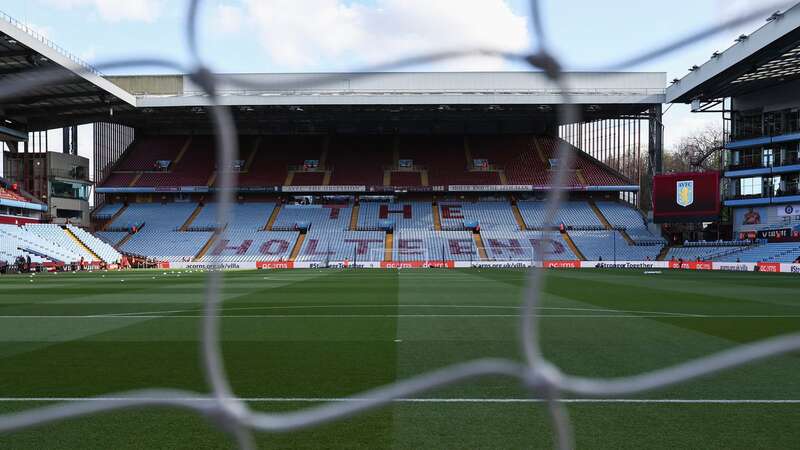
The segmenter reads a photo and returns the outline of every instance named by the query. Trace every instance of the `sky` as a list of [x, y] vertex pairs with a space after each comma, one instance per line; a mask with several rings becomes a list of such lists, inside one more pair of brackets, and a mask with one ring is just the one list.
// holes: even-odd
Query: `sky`
[[[309, 72], [346, 71], [422, 52], [473, 46], [522, 51], [535, 45], [526, 0], [206, 0], [202, 3], [199, 29], [201, 56], [214, 70], [222, 72]], [[764, 5], [774, 0], [673, 0], [669, 2], [632, 0], [542, 0], [543, 21], [549, 45], [568, 70], [598, 70], [610, 63], [637, 54]], [[188, 64], [183, 27], [187, 3], [183, 0], [3, 0], [0, 10], [25, 23], [76, 56], [94, 64], [131, 57], [162, 57]], [[667, 72], [667, 81], [684, 76], [690, 66], [707, 61], [713, 52], [727, 49], [741, 33], [748, 34], [764, 24], [764, 17], [629, 70]], [[666, 150], [673, 150], [682, 138], [710, 125], [722, 126], [720, 114], [692, 114], [686, 105], [672, 105], [664, 116]], [[492, 58], [470, 58], [410, 68], [416, 70], [526, 70], [523, 66]], [[84, 128], [79, 132], [80, 154], [91, 155], [91, 131]], [[164, 73], [159, 70], [137, 68], [106, 72], [116, 74]]]

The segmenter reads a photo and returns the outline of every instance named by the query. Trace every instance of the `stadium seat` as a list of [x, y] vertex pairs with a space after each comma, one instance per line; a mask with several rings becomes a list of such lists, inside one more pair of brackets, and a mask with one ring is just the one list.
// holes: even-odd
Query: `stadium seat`
[[[552, 231], [535, 231], [481, 230], [480, 234], [489, 260], [515, 260], [522, 261], [545, 260], [574, 260], [578, 259], [564, 240], [560, 233]], [[534, 249], [538, 242], [541, 247], [542, 255], [536, 258]]]
[[440, 260], [471, 261], [480, 259], [470, 231], [435, 231], [415, 229], [416, 230], [401, 230], [395, 233], [393, 239], [393, 261]]
[[441, 201], [439, 205], [441, 225], [443, 230], [465, 230], [465, 223], [477, 223], [481, 230], [519, 230], [510, 202], [494, 201], [464, 202]]
[[385, 233], [376, 231], [345, 231], [329, 229], [312, 229], [305, 238], [297, 261], [319, 262], [348, 260], [352, 262], [363, 261], [383, 261], [385, 248]]
[[368, 231], [383, 230], [386, 223], [392, 223], [394, 229], [433, 230], [434, 226], [431, 202], [410, 201], [393, 203], [375, 202], [360, 202], [358, 218], [358, 229]]

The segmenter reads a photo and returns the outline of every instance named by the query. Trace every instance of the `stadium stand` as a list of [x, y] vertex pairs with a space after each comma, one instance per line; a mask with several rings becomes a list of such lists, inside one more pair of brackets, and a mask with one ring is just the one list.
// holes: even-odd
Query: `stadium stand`
[[284, 205], [281, 209], [275, 222], [271, 230], [278, 231], [293, 231], [306, 225], [312, 230], [331, 230], [344, 231], [348, 229], [352, 207], [348, 205]]
[[422, 184], [421, 173], [414, 171], [391, 171], [390, 185], [395, 186], [401, 187], [416, 186], [421, 186]]
[[354, 185], [377, 186], [383, 184], [383, 169], [392, 165], [392, 159], [390, 150], [392, 143], [391, 138], [380, 136], [339, 136], [331, 139], [327, 160], [327, 165], [332, 168], [331, 185]]
[[23, 227], [28, 231], [39, 236], [44, 240], [47, 241], [67, 250], [73, 254], [78, 256], [79, 261], [82, 257], [87, 263], [95, 260], [94, 256], [86, 249], [74, 241], [60, 226], [53, 224], [27, 224]]
[[67, 228], [85, 245], [90, 249], [104, 261], [107, 263], [117, 263], [121, 261], [122, 255], [112, 246], [83, 229], [71, 225], [67, 225]]
[[1, 187], [0, 188], [0, 198], [14, 201], [23, 202], [30, 202], [25, 197], [11, 190]]
[[94, 233], [98, 238], [107, 243], [115, 247], [123, 238], [129, 234], [128, 232], [118, 231], [98, 231]]
[[[381, 260], [384, 251], [385, 233], [377, 231], [343, 231], [332, 229], [312, 229], [305, 238], [297, 260], [314, 262], [339, 261], [346, 259], [353, 261]], [[374, 255], [382, 255], [378, 258]]]
[[[604, 230], [604, 226], [592, 209], [589, 204], [584, 201], [570, 201], [562, 204], [556, 215], [553, 226], [558, 226], [563, 223], [568, 229], [583, 230]], [[544, 227], [545, 213], [546, 211], [545, 202], [541, 201], [519, 201], [517, 205], [524, 220], [526, 225], [530, 229], [540, 229]]]
[[530, 261], [535, 260], [534, 247], [538, 239], [545, 259], [566, 260], [574, 260], [579, 258], [572, 252], [560, 233], [551, 231], [525, 231], [495, 230], [485, 231], [481, 230], [480, 234], [489, 260], [507, 260]]
[[466, 261], [479, 260], [478, 252], [470, 232], [466, 231], [434, 231], [415, 229], [411, 230], [402, 230], [396, 233], [393, 240], [393, 260], [398, 261], [431, 260], [443, 260]]
[[198, 254], [212, 236], [213, 232], [190, 232], [168, 231], [164, 229], [150, 228], [145, 228], [135, 234], [122, 246], [122, 250], [129, 253], [146, 256], [166, 261], [183, 261], [192, 258]]
[[70, 263], [80, 261], [81, 255], [72, 251], [71, 249], [60, 246], [58, 243], [52, 242], [28, 229], [14, 225], [10, 225], [0, 224], [0, 252], [13, 257], [7, 260], [12, 260], [18, 256], [30, 256], [32, 261], [37, 263], [52, 262]]
[[281, 232], [269, 231], [255, 231], [241, 228], [236, 230], [226, 230], [223, 237], [214, 242], [210, 251], [199, 260], [205, 262], [215, 261], [230, 262], [253, 261], [288, 261], [292, 250], [299, 236], [299, 232], [285, 231]]
[[189, 138], [186, 136], [154, 136], [137, 138], [136, 140], [127, 151], [115, 168], [118, 171], [150, 171], [154, 170], [156, 161], [163, 160], [174, 161]]
[[[232, 205], [229, 216], [230, 220], [226, 223], [228, 231], [233, 230], [245, 230], [256, 231], [262, 229], [275, 208], [275, 204], [270, 202], [254, 202], [250, 203], [237, 203]], [[190, 225], [191, 229], [210, 228], [215, 228], [217, 224], [216, 220], [217, 210], [216, 203], [208, 203], [203, 206], [201, 211], [194, 219]]]
[[569, 232], [570, 237], [584, 256], [590, 260], [620, 260], [635, 261], [656, 260], [662, 248], [661, 244], [643, 245], [629, 245], [622, 235], [617, 231], [597, 231], [575, 230]]
[[409, 201], [409, 202], [386, 203], [382, 202], [361, 202], [358, 215], [358, 230], [369, 231], [384, 230], [388, 228], [401, 229], [434, 230], [431, 202]]
[[519, 230], [519, 226], [516, 221], [510, 203], [506, 201], [454, 202], [450, 201], [441, 201], [439, 205], [442, 230], [463, 230], [471, 223], [477, 223], [482, 231], [499, 229], [504, 230]]

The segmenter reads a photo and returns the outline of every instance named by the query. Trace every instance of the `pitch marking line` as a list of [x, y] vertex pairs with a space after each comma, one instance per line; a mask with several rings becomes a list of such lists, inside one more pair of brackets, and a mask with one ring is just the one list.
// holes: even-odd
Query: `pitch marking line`
[[[359, 318], [496, 318], [519, 318], [520, 314], [260, 314], [251, 314], [249, 315], [221, 315], [222, 319], [243, 319], [322, 318], [336, 319]], [[800, 318], [800, 315], [706, 315], [684, 316], [657, 314], [537, 314], [529, 317], [549, 318], [563, 318], [592, 319], [605, 318], [609, 319], [630, 318], [642, 319], [647, 318], [705, 319], [775, 319]], [[198, 319], [206, 317], [200, 314], [191, 315], [181, 314], [173, 314], [169, 315], [12, 315], [0, 316], [0, 320], [5, 319]]]
[[[745, 404], [800, 404], [800, 399], [622, 399], [568, 398], [556, 400], [563, 403], [589, 404], [593, 403], [622, 404], [730, 404], [734, 405]], [[399, 398], [391, 401], [397, 403], [542, 403], [547, 400], [535, 398]], [[369, 398], [337, 398], [293, 397], [242, 397], [237, 400], [248, 402], [279, 403], [312, 403], [335, 402], [361, 402], [374, 400]], [[131, 397], [0, 397], [0, 402], [10, 403], [17, 402], [114, 402], [127, 401]], [[191, 402], [212, 402], [217, 400], [206, 397], [186, 397], [177, 400]], [[146, 401], [159, 401], [163, 398], [144, 398], [136, 397]]]
[[[350, 308], [455, 308], [502, 309], [519, 310], [520, 306], [494, 305], [442, 305], [420, 304], [404, 304], [402, 305], [303, 305], [234, 307], [220, 308], [221, 311], [287, 309]], [[612, 313], [651, 314], [670, 316], [702, 317], [704, 316], [699, 314], [653, 311], [623, 310], [592, 308], [561, 307], [538, 307], [539, 310], [580, 311]], [[195, 309], [151, 311], [121, 313], [99, 314], [92, 316], [118, 317], [157, 314], [170, 314], [203, 312], [202, 308], [193, 308]]]

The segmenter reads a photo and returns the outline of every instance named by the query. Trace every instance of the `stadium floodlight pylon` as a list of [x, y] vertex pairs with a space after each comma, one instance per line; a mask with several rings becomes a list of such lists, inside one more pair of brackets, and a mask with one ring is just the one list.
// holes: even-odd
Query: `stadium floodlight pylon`
[[[573, 448], [573, 438], [570, 421], [563, 403], [559, 401], [561, 392], [591, 396], [623, 396], [668, 386], [727, 369], [800, 349], [800, 333], [767, 339], [667, 368], [632, 376], [613, 379], [592, 379], [567, 375], [543, 357], [540, 347], [537, 312], [540, 295], [542, 271], [532, 268], [520, 317], [520, 338], [523, 349], [524, 363], [502, 359], [481, 359], [453, 365], [355, 395], [361, 401], [328, 403], [302, 410], [277, 413], [255, 412], [232, 392], [224, 366], [219, 337], [222, 276], [219, 271], [209, 271], [202, 327], [202, 351], [205, 375], [211, 388], [211, 396], [177, 390], [143, 390], [118, 394], [119, 402], [74, 402], [0, 415], [0, 432], [8, 432], [70, 418], [116, 410], [149, 406], [167, 406], [189, 410], [206, 416], [219, 428], [231, 434], [242, 449], [255, 449], [252, 431], [285, 432], [338, 420], [388, 404], [393, 400], [480, 377], [501, 375], [517, 379], [535, 395], [545, 400], [554, 431], [556, 446], [561, 449]], [[206, 93], [209, 99], [211, 116], [216, 131], [218, 167], [230, 167], [238, 148], [236, 132], [231, 110], [220, 105], [216, 94], [217, 78], [200, 57], [196, 33], [200, 0], [190, 0], [186, 28], [192, 71], [172, 61], [159, 59], [124, 60], [98, 65], [101, 70], [147, 66], [189, 73], [189, 78]], [[572, 105], [570, 90], [561, 74], [561, 67], [555, 54], [551, 53], [542, 24], [538, 1], [532, 0], [530, 13], [535, 44], [533, 51], [522, 54], [486, 49], [463, 49], [412, 57], [368, 68], [361, 73], [366, 77], [372, 73], [460, 57], [480, 55], [499, 56], [511, 61], [527, 63], [533, 69], [543, 71], [558, 89], [564, 104], [558, 108], [560, 123], [578, 123], [578, 109]], [[713, 35], [729, 27], [741, 24], [788, 6], [789, 2], [765, 2], [719, 24], [666, 44], [656, 49], [608, 66], [617, 70], [646, 62]], [[573, 154], [563, 141], [559, 146], [559, 163], [554, 182], [548, 196], [544, 224], [551, 227], [565, 192], [567, 170], [572, 164]], [[54, 70], [44, 70], [3, 83], [0, 87], [0, 100], [20, 95], [42, 85], [61, 80], [69, 76]], [[231, 207], [236, 174], [222, 170], [217, 181], [217, 223], [226, 223]], [[243, 88], [278, 89], [281, 83], [266, 85], [240, 80], [235, 83]], [[335, 75], [308, 83], [339, 80]], [[78, 65], [73, 71], [80, 72], [90, 70]], [[542, 254], [540, 243], [535, 254]]]

